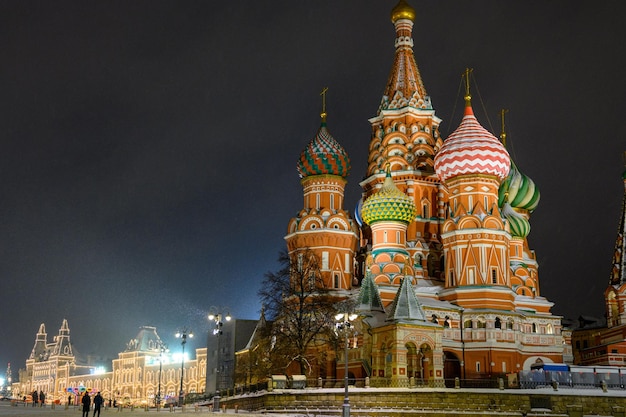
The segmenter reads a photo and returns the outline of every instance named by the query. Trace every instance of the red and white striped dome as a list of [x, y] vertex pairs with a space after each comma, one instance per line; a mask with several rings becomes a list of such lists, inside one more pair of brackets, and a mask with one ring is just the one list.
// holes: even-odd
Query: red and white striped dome
[[434, 165], [437, 174], [443, 183], [449, 179], [460, 175], [477, 174], [495, 175], [501, 182], [508, 175], [510, 168], [510, 157], [506, 149], [498, 139], [480, 125], [473, 113], [471, 106], [466, 106], [465, 114], [459, 127], [444, 141], [443, 145], [435, 156]]

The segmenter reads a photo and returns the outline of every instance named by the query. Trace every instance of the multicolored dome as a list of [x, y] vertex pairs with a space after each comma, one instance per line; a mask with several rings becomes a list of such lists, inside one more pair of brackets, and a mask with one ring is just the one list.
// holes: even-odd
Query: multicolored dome
[[389, 169], [381, 190], [370, 196], [363, 204], [361, 214], [363, 221], [370, 225], [379, 221], [400, 221], [405, 223], [409, 223], [414, 220], [417, 213], [417, 210], [411, 198], [398, 189], [392, 179]]
[[350, 169], [350, 159], [342, 146], [332, 137], [327, 128], [325, 123], [323, 122], [314, 138], [313, 138], [302, 152], [298, 161], [297, 166], [298, 172], [302, 178], [314, 175], [336, 175], [345, 178], [348, 176]]
[[448, 179], [461, 175], [472, 174], [486, 174], [495, 176], [501, 181], [508, 176], [510, 168], [510, 157], [506, 149], [498, 139], [480, 125], [473, 113], [471, 106], [466, 106], [465, 114], [460, 125], [445, 141], [435, 157], [434, 165], [437, 174], [444, 184]]
[[540, 193], [534, 182], [527, 176], [521, 173], [512, 160], [511, 163], [511, 168], [508, 176], [499, 189], [499, 206], [502, 207], [504, 203], [508, 203], [511, 207], [521, 209], [527, 210], [531, 213], [537, 206], [540, 199]]

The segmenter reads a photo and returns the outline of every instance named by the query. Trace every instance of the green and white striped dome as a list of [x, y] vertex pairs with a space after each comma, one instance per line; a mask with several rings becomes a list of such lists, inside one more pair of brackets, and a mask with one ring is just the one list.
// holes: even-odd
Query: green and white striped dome
[[533, 213], [539, 202], [540, 198], [540, 193], [534, 182], [530, 178], [519, 171], [515, 164], [511, 160], [511, 169], [506, 179], [501, 185], [499, 189], [499, 204], [501, 208], [504, 203], [509, 203], [514, 208], [523, 209]]

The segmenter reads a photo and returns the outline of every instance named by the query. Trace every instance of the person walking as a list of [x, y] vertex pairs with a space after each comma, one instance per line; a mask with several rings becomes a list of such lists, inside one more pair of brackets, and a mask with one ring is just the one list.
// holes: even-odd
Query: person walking
[[38, 399], [38, 394], [36, 390], [34, 390], [32, 394], [32, 407], [35, 407], [37, 405], [39, 398]]
[[90, 398], [88, 393], [83, 394], [82, 402], [83, 408], [82, 413], [82, 417], [89, 417], [89, 413], [91, 402], [91, 398]]
[[45, 407], [45, 395], [43, 391], [41, 390], [39, 393], [40, 408], [41, 407]]
[[93, 417], [95, 417], [97, 412], [98, 417], [100, 417], [101, 405], [102, 405], [104, 400], [99, 391], [98, 391], [97, 395], [94, 398], [94, 406]]

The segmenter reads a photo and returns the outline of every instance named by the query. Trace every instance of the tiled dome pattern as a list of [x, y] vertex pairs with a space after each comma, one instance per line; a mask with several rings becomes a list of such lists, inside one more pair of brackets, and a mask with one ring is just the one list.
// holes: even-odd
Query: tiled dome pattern
[[435, 157], [435, 169], [442, 183], [455, 176], [470, 174], [487, 174], [494, 175], [502, 181], [508, 175], [510, 168], [510, 156], [500, 141], [480, 125], [470, 108], [468, 107], [460, 125], [444, 142], [442, 147]]
[[388, 173], [381, 189], [376, 193], [371, 196], [364, 202], [361, 215], [364, 222], [371, 225], [373, 223], [379, 221], [400, 221], [409, 223], [416, 218], [417, 210], [413, 202], [410, 198], [397, 188], [392, 179], [390, 173]]
[[302, 152], [297, 164], [297, 170], [301, 177], [306, 177], [314, 175], [322, 175], [327, 174], [340, 176], [344, 178], [348, 176], [350, 168], [350, 161], [348, 156], [343, 147], [333, 138], [324, 123], [318, 131], [315, 137], [313, 138]]

